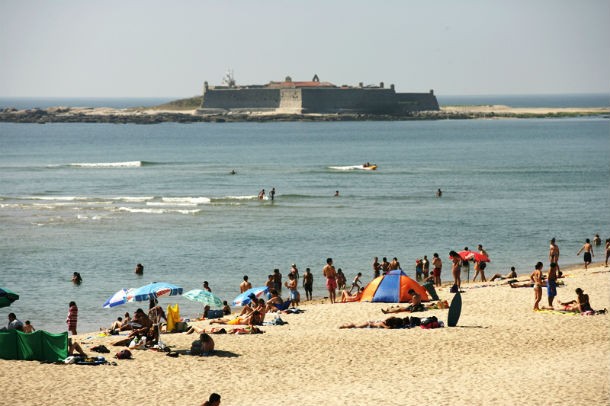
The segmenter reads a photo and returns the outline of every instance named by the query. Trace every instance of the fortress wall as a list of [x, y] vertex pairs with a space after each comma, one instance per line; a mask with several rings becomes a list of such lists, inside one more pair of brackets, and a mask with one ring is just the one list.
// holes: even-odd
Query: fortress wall
[[373, 88], [375, 89], [357, 88], [323, 88], [315, 89], [302, 88], [302, 93], [303, 113], [326, 113], [349, 112], [356, 112], [376, 114], [390, 114], [396, 111], [396, 107], [395, 92], [391, 89]]
[[401, 112], [433, 110], [440, 110], [439, 105], [435, 95], [432, 93], [397, 93], [396, 98], [399, 105], [399, 109]]
[[271, 89], [257, 88], [251, 89], [246, 88], [242, 89], [222, 89], [218, 90], [214, 89], [210, 89], [204, 93], [203, 97], [202, 108], [241, 109], [255, 109], [259, 108], [264, 109], [274, 109], [279, 107], [280, 103], [280, 93], [279, 89]]
[[301, 89], [295, 89], [290, 88], [286, 89], [280, 89], [280, 99], [279, 108], [283, 110], [287, 110], [294, 111], [300, 113], [302, 108], [302, 100]]

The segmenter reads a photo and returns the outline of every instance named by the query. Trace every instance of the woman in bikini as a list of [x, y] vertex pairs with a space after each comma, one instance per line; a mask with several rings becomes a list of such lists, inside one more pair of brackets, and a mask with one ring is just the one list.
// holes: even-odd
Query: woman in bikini
[[542, 287], [544, 283], [542, 279], [543, 279], [542, 270], [543, 266], [542, 262], [538, 262], [535, 266], [535, 270], [532, 273], [530, 277], [531, 281], [532, 281], [535, 295], [535, 300], [533, 310], [536, 311], [540, 310], [539, 305], [542, 295]]

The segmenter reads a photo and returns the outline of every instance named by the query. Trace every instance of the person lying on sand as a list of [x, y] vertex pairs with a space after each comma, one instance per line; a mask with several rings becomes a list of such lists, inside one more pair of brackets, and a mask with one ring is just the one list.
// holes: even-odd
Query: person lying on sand
[[346, 290], [347, 289], [342, 290], [341, 297], [341, 303], [352, 302], [356, 302], [360, 300], [362, 296], [364, 289], [365, 288], [361, 288], [358, 292], [354, 294], [350, 294], [351, 290], [350, 291]]
[[412, 296], [411, 301], [409, 306], [405, 307], [395, 306], [397, 307], [391, 307], [387, 309], [381, 309], [382, 313], [387, 314], [387, 313], [410, 312], [417, 312], [425, 310], [425, 306], [422, 304], [420, 295], [412, 289], [407, 292]]
[[211, 319], [210, 324], [217, 324], [240, 325], [248, 325], [253, 326], [258, 325], [262, 325], [265, 315], [259, 311], [255, 310], [250, 314], [246, 316], [238, 316], [232, 319], [225, 318], [212, 320]]
[[410, 322], [409, 317], [403, 318], [394, 317], [390, 317], [385, 320], [381, 321], [370, 321], [360, 324], [350, 323], [346, 323], [340, 326], [339, 329], [364, 328], [376, 328], [393, 329], [397, 329], [404, 328], [410, 326]]
[[509, 273], [503, 276], [504, 275], [499, 274], [495, 274], [490, 280], [490, 281], [494, 281], [496, 279], [504, 280], [505, 279], [512, 279], [517, 278], [517, 274], [514, 267], [509, 268], [511, 269]]

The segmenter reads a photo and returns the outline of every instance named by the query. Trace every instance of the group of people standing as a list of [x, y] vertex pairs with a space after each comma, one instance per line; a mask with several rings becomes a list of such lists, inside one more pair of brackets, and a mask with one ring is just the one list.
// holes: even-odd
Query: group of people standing
[[[258, 197], [259, 200], [264, 200], [266, 196], [266, 194], [265, 189], [263, 189], [259, 192]], [[273, 201], [276, 193], [274, 186], [270, 191], [269, 194], [269, 198], [272, 202]]]

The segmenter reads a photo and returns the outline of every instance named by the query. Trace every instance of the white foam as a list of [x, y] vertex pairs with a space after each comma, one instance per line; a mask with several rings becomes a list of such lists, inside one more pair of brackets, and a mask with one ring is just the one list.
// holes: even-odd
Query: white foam
[[142, 197], [134, 197], [127, 196], [123, 197], [116, 197], [112, 199], [115, 200], [127, 202], [135, 202], [133, 203], [149, 201], [154, 199], [154, 196]]
[[209, 204], [211, 201], [211, 199], [206, 197], [163, 197], [161, 200], [166, 203], [176, 204], [180, 205], [181, 204], [188, 204], [192, 205], [205, 204]]
[[164, 209], [142, 208], [120, 207], [116, 210], [120, 211], [132, 213], [155, 214], [166, 214], [170, 213], [187, 214], [196, 214], [202, 211], [199, 209], [192, 210], [172, 209]]
[[114, 168], [137, 167], [142, 167], [142, 161], [126, 161], [124, 162], [119, 162], [97, 163], [72, 163], [68, 166], [87, 168]]

